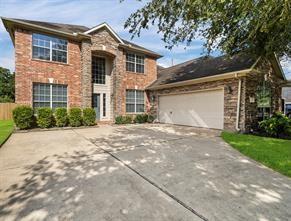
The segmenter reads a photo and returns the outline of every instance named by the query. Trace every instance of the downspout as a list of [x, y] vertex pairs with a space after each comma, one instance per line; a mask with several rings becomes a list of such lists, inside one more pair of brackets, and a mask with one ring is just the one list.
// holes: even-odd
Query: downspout
[[[236, 120], [236, 130], [239, 131], [240, 131], [239, 124], [240, 111], [241, 95], [241, 78], [238, 78], [238, 94], [237, 105]], [[236, 77], [238, 77], [237, 75], [236, 73]]]

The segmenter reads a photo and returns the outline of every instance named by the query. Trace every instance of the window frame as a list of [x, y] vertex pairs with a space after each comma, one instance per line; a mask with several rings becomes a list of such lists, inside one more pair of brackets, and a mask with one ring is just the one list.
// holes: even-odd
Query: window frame
[[[69, 64], [69, 55], [68, 51], [69, 47], [68, 48], [69, 42], [67, 39], [65, 39], [54, 36], [38, 33], [32, 33], [31, 38], [31, 58], [34, 60], [47, 62], [51, 62], [61, 64]], [[34, 49], [33, 49], [34, 47], [48, 49], [49, 51], [49, 60], [38, 58], [33, 56]], [[50, 39], [49, 42], [49, 48], [44, 46], [34, 45], [34, 35], [39, 35], [47, 37]], [[57, 51], [66, 52], [66, 62], [58, 61], [54, 61], [53, 58], [53, 51]], [[52, 39], [58, 39], [66, 42], [66, 50], [53, 48], [53, 43]]]
[[[49, 103], [49, 108], [54, 109], [53, 104], [56, 103], [66, 103], [66, 107], [64, 108], [68, 108], [69, 101], [68, 98], [68, 85], [64, 84], [60, 84], [46, 83], [34, 82], [32, 88], [32, 105], [34, 109], [40, 107], [35, 107], [35, 103]], [[49, 101], [35, 101], [34, 86], [36, 85], [44, 85], [49, 86]], [[66, 102], [62, 101], [53, 101], [53, 86], [61, 86], [65, 88], [66, 88]], [[42, 95], [40, 94], [39, 94], [37, 95]], [[45, 105], [44, 107], [46, 107]]]
[[[126, 67], [126, 71], [128, 72], [131, 72], [139, 74], [145, 74], [145, 64], [146, 56], [143, 54], [136, 53], [128, 51], [125, 56], [126, 56], [126, 60], [125, 58], [126, 64], [125, 63]], [[127, 67], [127, 63], [133, 64], [134, 66], [134, 70], [132, 71], [133, 70], [128, 70]], [[128, 54], [134, 55], [134, 61], [128, 61], [127, 58]], [[143, 67], [143, 72], [137, 72], [137, 67], [138, 65], [142, 65]], [[138, 61], [137, 57], [142, 57], [143, 59], [143, 63], [138, 62], [137, 59]]]
[[[91, 63], [91, 67], [92, 81], [93, 84], [104, 85], [106, 85], [106, 58], [102, 56], [100, 56], [92, 55]], [[100, 58], [104, 60], [104, 83], [96, 83], [95, 84], [94, 79], [93, 75], [94, 77], [93, 68], [93, 58], [95, 58], [100, 59]], [[97, 77], [96, 79], [98, 79]]]
[[[145, 107], [146, 101], [145, 96], [145, 92], [144, 90], [130, 89], [126, 89], [126, 99], [125, 106], [127, 115], [128, 114], [140, 114], [145, 113]], [[143, 94], [143, 104], [142, 102], [143, 107], [143, 111], [141, 112], [137, 112], [137, 105], [141, 105], [141, 103], [137, 103], [137, 92], [142, 92]], [[134, 91], [134, 102], [132, 102], [128, 103], [127, 92], [129, 92], [130, 91]], [[127, 104], [135, 105], [134, 106], [134, 112], [128, 112], [127, 109]]]

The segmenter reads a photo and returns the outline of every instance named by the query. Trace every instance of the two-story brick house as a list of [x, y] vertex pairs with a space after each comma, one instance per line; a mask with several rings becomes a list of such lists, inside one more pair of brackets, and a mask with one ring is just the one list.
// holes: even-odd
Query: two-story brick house
[[168, 68], [157, 67], [156, 61], [161, 55], [120, 38], [108, 25], [104, 23], [92, 28], [82, 26], [15, 19], [1, 18], [15, 46], [16, 98], [16, 103], [30, 105], [34, 107], [91, 107], [95, 108], [98, 120], [112, 122], [117, 115], [134, 114], [148, 112], [154, 115], [159, 122], [164, 123], [230, 130], [235, 131], [249, 131], [257, 127], [258, 121], [282, 109], [281, 98], [281, 87], [287, 82], [276, 55], [269, 58], [257, 58], [250, 55], [242, 54], [231, 57], [224, 56], [216, 57], [203, 57], [187, 61]]
[[101, 121], [112, 121], [116, 115], [141, 113], [149, 109], [149, 102], [145, 92], [146, 87], [157, 78], [156, 60], [161, 56], [154, 52], [120, 38], [108, 24], [104, 23], [92, 28], [82, 26], [17, 19], [1, 18], [15, 46], [15, 70], [16, 76], [15, 93], [16, 103], [30, 105], [34, 107], [94, 107], [97, 113], [97, 118]]

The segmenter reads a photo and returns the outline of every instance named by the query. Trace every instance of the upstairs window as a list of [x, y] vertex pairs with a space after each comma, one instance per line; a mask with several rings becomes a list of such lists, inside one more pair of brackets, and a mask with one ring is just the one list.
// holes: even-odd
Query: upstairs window
[[126, 112], [129, 113], [140, 113], [144, 112], [144, 91], [140, 90], [126, 90]]
[[135, 54], [133, 53], [128, 53], [130, 52], [126, 53], [126, 71], [141, 73], [144, 73], [144, 63], [145, 57], [142, 55]]
[[105, 58], [93, 56], [92, 59], [92, 79], [93, 83], [98, 84], [105, 84], [106, 71], [105, 70]]
[[32, 57], [37, 59], [50, 61], [54, 61], [63, 63], [67, 63], [67, 50], [68, 42], [65, 40], [40, 34], [33, 34], [32, 37]]

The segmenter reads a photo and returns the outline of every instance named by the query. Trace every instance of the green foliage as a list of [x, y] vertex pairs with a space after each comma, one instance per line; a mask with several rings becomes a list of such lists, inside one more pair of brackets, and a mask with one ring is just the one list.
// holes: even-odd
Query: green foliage
[[14, 100], [15, 94], [14, 90], [15, 80], [15, 74], [10, 72], [10, 70], [5, 68], [0, 67], [0, 103], [5, 102], [13, 102]]
[[136, 115], [134, 121], [136, 123], [146, 123], [148, 120], [148, 115], [146, 114], [138, 114], [140, 115]]
[[132, 117], [133, 116], [127, 115], [123, 117], [123, 123], [126, 124], [131, 124], [133, 120]]
[[22, 105], [24, 106], [19, 106], [14, 109], [13, 112], [13, 118], [14, 122], [19, 129], [28, 129], [34, 126], [34, 122], [35, 124], [33, 109], [29, 106], [28, 106]]
[[37, 125], [41, 128], [49, 128], [53, 126], [54, 125], [54, 121], [53, 112], [51, 108], [46, 107], [42, 107], [37, 109]]
[[5, 95], [1, 97], [0, 98], [0, 103], [12, 103], [15, 101], [13, 99], [6, 95]]
[[132, 116], [129, 115], [121, 116], [122, 115], [118, 116], [115, 118], [115, 124], [131, 124], [132, 122]]
[[56, 108], [55, 111], [55, 116], [56, 126], [59, 127], [65, 127], [68, 123], [68, 118], [67, 109], [65, 108]]
[[271, 117], [267, 119], [262, 121], [259, 123], [259, 127], [269, 135], [273, 137], [278, 137], [281, 135], [282, 135], [290, 133], [291, 124], [291, 120], [286, 116], [279, 112], [277, 112]]
[[70, 126], [75, 127], [81, 126], [82, 124], [82, 112], [80, 108], [74, 107], [76, 108], [71, 108], [69, 112], [69, 122]]
[[12, 120], [0, 120], [0, 146], [5, 142], [13, 131], [14, 124]]
[[153, 115], [148, 115], [147, 122], [149, 123], [153, 123], [154, 119], [155, 119]]
[[87, 108], [83, 109], [83, 121], [84, 125], [89, 126], [95, 125], [96, 123], [96, 113], [94, 109], [92, 108]]
[[290, 1], [286, 0], [278, 1], [280, 0], [260, 0], [256, 1], [252, 0], [197, 0], [193, 1], [177, 0], [152, 0], [134, 13], [130, 15], [125, 24], [125, 28], [128, 28], [133, 37], [140, 34], [142, 29], [148, 29], [152, 26], [157, 25], [158, 31], [163, 34], [162, 40], [167, 44], [166, 48], [170, 48], [181, 43], [186, 43], [187, 47], [194, 39], [206, 38], [204, 45], [209, 53], [218, 49], [224, 53], [232, 55], [242, 51], [248, 52], [257, 56], [269, 56], [275, 53], [281, 56], [286, 55], [290, 57], [291, 53], [291, 15]]
[[223, 139], [236, 149], [245, 155], [287, 176], [291, 177], [291, 140], [287, 140], [257, 136], [241, 134], [225, 132], [224, 131], [221, 135]]
[[116, 116], [115, 119], [115, 124], [123, 124], [123, 116], [119, 115], [120, 116]]

